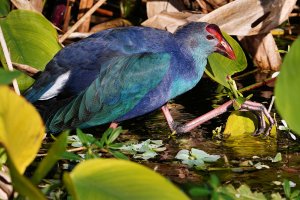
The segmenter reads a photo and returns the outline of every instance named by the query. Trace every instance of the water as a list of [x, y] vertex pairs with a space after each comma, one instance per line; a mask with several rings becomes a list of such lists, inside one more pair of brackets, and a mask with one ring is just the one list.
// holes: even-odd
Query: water
[[[127, 134], [120, 137], [122, 141], [134, 140], [159, 139], [163, 140], [167, 150], [161, 153], [157, 158], [147, 161], [141, 161], [141, 163], [159, 172], [181, 186], [186, 189], [186, 185], [204, 184], [211, 173], [217, 174], [222, 183], [230, 183], [237, 186], [243, 183], [247, 183], [252, 189], [269, 193], [277, 191], [282, 192], [282, 187], [274, 185], [273, 181], [283, 181], [283, 179], [288, 179], [296, 183], [298, 188], [300, 187], [300, 148], [298, 144], [290, 139], [289, 135], [283, 132], [276, 132], [266, 140], [259, 137], [254, 137], [250, 134], [246, 134], [240, 137], [219, 141], [212, 138], [212, 130], [219, 126], [224, 126], [230, 113], [224, 114], [203, 124], [189, 133], [177, 136], [176, 139], [169, 139], [170, 131], [161, 111], [157, 111], [148, 115], [132, 120], [127, 121], [121, 124], [123, 128], [129, 130]], [[204, 77], [198, 85], [192, 90], [172, 101], [170, 105], [172, 114], [175, 120], [180, 123], [184, 123], [213, 109], [213, 105], [222, 103], [228, 100], [226, 96], [220, 97], [218, 85], [209, 79]], [[190, 149], [193, 148], [202, 149], [208, 153], [221, 155], [222, 157], [219, 161], [210, 165], [208, 171], [200, 171], [188, 168], [184, 165], [174, 158], [178, 151], [182, 149]], [[273, 92], [273, 84], [267, 85], [246, 93], [245, 96], [251, 93], [253, 96], [251, 100], [263, 103], [267, 108], [270, 102]], [[242, 87], [258, 82], [269, 76], [269, 74], [257, 72], [237, 80], [239, 86]], [[255, 163], [260, 162], [271, 167], [268, 169], [257, 170], [240, 167], [241, 163], [246, 163], [244, 162], [251, 161]], [[282, 153], [282, 161], [277, 163], [272, 163], [269, 159], [274, 157], [278, 151]], [[242, 172], [232, 172], [232, 168], [238, 169]], [[260, 157], [253, 160], [253, 156]], [[273, 108], [272, 113], [277, 111]]]

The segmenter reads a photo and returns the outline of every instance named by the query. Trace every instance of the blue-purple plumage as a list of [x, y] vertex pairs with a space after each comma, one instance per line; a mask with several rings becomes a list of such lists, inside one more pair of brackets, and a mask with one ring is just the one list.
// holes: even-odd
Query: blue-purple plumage
[[[85, 128], [114, 121], [118, 122], [148, 113], [162, 106], [169, 100], [193, 88], [199, 81], [206, 65], [207, 56], [214, 51], [218, 41], [207, 39], [206, 23], [191, 23], [179, 29], [174, 35], [165, 31], [144, 27], [131, 27], [111, 29], [100, 32], [78, 42], [70, 45], [58, 52], [55, 56], [47, 65], [45, 70], [34, 84], [25, 94], [26, 98], [40, 107], [44, 117], [48, 131], [57, 132], [69, 128]], [[42, 106], [48, 102], [47, 106]]]

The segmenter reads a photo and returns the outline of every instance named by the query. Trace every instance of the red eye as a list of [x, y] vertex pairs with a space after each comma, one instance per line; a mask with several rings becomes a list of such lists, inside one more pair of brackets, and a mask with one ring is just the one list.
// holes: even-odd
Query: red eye
[[215, 38], [211, 35], [207, 35], [206, 38], [209, 40], [211, 40]]

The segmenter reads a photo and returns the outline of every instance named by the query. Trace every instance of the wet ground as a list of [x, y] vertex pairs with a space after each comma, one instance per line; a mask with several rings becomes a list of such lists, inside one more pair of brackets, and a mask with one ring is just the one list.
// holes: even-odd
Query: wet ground
[[[139, 162], [159, 172], [181, 186], [182, 188], [187, 189], [191, 186], [205, 183], [211, 173], [216, 174], [220, 179], [222, 183], [230, 183], [238, 187], [242, 183], [246, 183], [253, 189], [268, 193], [277, 191], [282, 192], [282, 186], [275, 185], [273, 181], [282, 181], [286, 179], [290, 180], [296, 183], [296, 187], [300, 189], [300, 150], [299, 141], [294, 141], [286, 132], [273, 132], [269, 138], [254, 137], [250, 134], [245, 134], [238, 137], [234, 137], [223, 140], [212, 139], [212, 132], [216, 127], [221, 126], [223, 131], [230, 112], [209, 121], [189, 133], [178, 135], [175, 139], [169, 138], [170, 134], [167, 124], [161, 112], [158, 111], [148, 115], [134, 120], [130, 120], [121, 124], [123, 128], [129, 130], [126, 134], [120, 136], [121, 141], [136, 140], [142, 141], [148, 139], [162, 139], [167, 149], [154, 159]], [[191, 91], [177, 98], [170, 103], [171, 112], [175, 120], [180, 123], [184, 123], [213, 109], [214, 105], [223, 103], [229, 99], [226, 96], [220, 97], [218, 85], [208, 78], [203, 78], [199, 84]], [[222, 155], [218, 162], [209, 165], [207, 170], [198, 170], [189, 168], [174, 158], [178, 151], [182, 149], [189, 149], [193, 148], [201, 149], [210, 154]], [[262, 103], [267, 107], [269, 106], [273, 92], [273, 84], [250, 91], [244, 95], [253, 94], [252, 100]], [[258, 82], [269, 76], [269, 74], [256, 72], [237, 81], [240, 88]], [[268, 169], [258, 169], [246, 166], [249, 161], [255, 163], [260, 162], [271, 167]], [[277, 151], [282, 153], [282, 161], [274, 163], [268, 159], [277, 155]], [[280, 118], [273, 107], [272, 113], [276, 113], [276, 118], [280, 124]]]

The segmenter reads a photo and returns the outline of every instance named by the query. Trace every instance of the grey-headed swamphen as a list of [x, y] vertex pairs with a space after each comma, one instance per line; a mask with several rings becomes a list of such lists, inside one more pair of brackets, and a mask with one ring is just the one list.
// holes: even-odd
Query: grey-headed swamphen
[[[166, 105], [169, 100], [191, 89], [198, 83], [202, 76], [207, 62], [207, 57], [214, 52], [218, 52], [231, 59], [235, 59], [235, 55], [231, 47], [223, 37], [217, 25], [200, 22], [192, 22], [179, 28], [174, 34], [168, 32], [147, 27], [131, 27], [110, 29], [96, 33], [87, 38], [72, 44], [59, 51], [49, 63], [33, 85], [25, 94], [26, 98], [37, 106], [41, 112], [49, 132], [59, 132], [65, 129], [85, 128], [112, 122], [116, 123], [139, 116], [143, 115], [159, 108], [163, 111], [171, 130], [181, 132], [186, 132], [213, 117], [225, 111], [232, 105], [232, 100], [217, 109], [182, 126], [177, 126], [174, 122]], [[242, 105], [246, 108], [258, 111], [264, 111], [264, 107], [254, 102], [247, 101]], [[265, 128], [263, 121], [261, 128]]]

